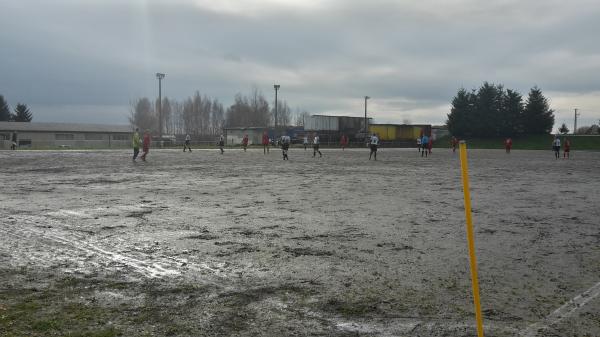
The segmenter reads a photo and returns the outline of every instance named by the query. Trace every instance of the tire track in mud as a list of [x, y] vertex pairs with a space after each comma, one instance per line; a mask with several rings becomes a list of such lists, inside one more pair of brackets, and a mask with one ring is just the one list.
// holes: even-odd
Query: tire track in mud
[[[199, 275], [186, 274], [185, 271], [193, 271], [199, 274], [207, 271], [218, 277], [223, 277], [223, 272], [204, 263], [198, 265], [190, 264], [185, 260], [169, 257], [150, 257], [144, 259], [117, 252], [111, 251], [90, 242], [80, 235], [60, 233], [55, 228], [66, 227], [64, 223], [55, 221], [44, 217], [34, 216], [11, 215], [14, 223], [6, 222], [0, 230], [7, 237], [12, 237], [19, 241], [28, 240], [33, 236], [39, 238], [36, 242], [55, 247], [54, 243], [61, 245], [67, 252], [62, 251], [68, 257], [72, 257], [73, 261], [80, 260], [81, 256], [72, 254], [69, 252], [77, 251], [105, 260], [118, 263], [130, 267], [135, 272], [149, 278], [158, 278], [187, 276], [203, 283], [223, 287], [223, 282], [215, 282], [205, 279], [199, 279]], [[42, 229], [38, 228], [42, 224], [53, 224], [48, 228]], [[32, 259], [42, 263], [41, 258], [36, 257]]]

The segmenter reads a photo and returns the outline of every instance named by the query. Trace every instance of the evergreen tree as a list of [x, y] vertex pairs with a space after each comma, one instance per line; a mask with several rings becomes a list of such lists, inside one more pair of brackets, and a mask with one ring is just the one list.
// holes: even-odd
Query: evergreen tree
[[502, 99], [504, 88], [500, 85], [496, 86], [496, 85], [485, 82], [480, 88], [477, 94], [477, 101], [475, 107], [475, 113], [477, 117], [473, 120], [474, 124], [472, 124], [474, 135], [481, 137], [499, 136], [502, 123], [502, 118], [501, 114], [502, 108]]
[[538, 87], [534, 87], [530, 91], [526, 105], [523, 112], [523, 124], [524, 132], [528, 134], [547, 134], [551, 132], [554, 124], [554, 111], [549, 106], [547, 98], [546, 99]]
[[11, 119], [11, 115], [9, 106], [4, 97], [5, 96], [0, 95], [0, 121], [10, 121]]
[[467, 92], [464, 88], [461, 88], [453, 99], [452, 104], [451, 112], [447, 115], [447, 119], [446, 123], [449, 131], [453, 135], [460, 137], [472, 136], [473, 134], [472, 130], [470, 127], [473, 121], [474, 109], [476, 98], [475, 92]]
[[510, 137], [525, 134], [546, 134], [551, 132], [554, 122], [553, 110], [549, 108], [548, 100], [544, 97], [540, 89], [535, 87], [530, 90], [528, 101], [524, 104], [522, 95], [515, 90], [506, 89], [501, 85], [496, 85], [486, 82], [476, 91], [468, 92], [462, 87], [453, 99], [450, 114], [448, 114], [447, 125], [450, 132], [454, 135], [460, 137]]
[[524, 107], [521, 94], [508, 88], [503, 95], [502, 116], [501, 136], [515, 136], [523, 133], [522, 120], [522, 113]]
[[31, 122], [32, 118], [32, 115], [29, 109], [26, 104], [24, 104], [18, 103], [15, 109], [15, 113], [13, 118], [15, 122]]

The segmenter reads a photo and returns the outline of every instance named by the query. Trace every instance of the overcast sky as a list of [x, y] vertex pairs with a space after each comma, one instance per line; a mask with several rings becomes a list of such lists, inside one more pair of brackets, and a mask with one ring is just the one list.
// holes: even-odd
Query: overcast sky
[[236, 92], [248, 93], [255, 86], [273, 101], [273, 83], [281, 84], [279, 95], [293, 108], [305, 109], [313, 113], [359, 116], [364, 113], [364, 96], [369, 94], [369, 114], [378, 122], [444, 123], [451, 101], [459, 87], [476, 88], [486, 81], [503, 84], [526, 95], [531, 86], [538, 85], [550, 100], [559, 124], [565, 122], [572, 128], [574, 107], [581, 110], [581, 126], [600, 120], [600, 1], [524, 0], [487, 1], [473, 0], [406, 1], [302, 0], [0, 0], [0, 92], [12, 106], [21, 101], [31, 106], [35, 121], [65, 121], [126, 124], [131, 101], [139, 97], [158, 97], [156, 72], [167, 73], [163, 83], [163, 95], [180, 100], [198, 91], [230, 105]]

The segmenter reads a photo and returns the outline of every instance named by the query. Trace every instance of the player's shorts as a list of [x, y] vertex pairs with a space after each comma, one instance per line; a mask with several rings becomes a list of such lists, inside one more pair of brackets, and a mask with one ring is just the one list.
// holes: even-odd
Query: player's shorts
[[553, 150], [557, 152], [560, 151], [560, 146], [553, 146]]
[[565, 147], [564, 152], [570, 152], [570, 148], [566, 148]]
[[319, 149], [319, 145], [313, 145], [313, 149], [316, 151], [320, 150]]
[[371, 152], [377, 152], [378, 146], [379, 145], [370, 145]]
[[190, 144], [190, 140], [185, 140], [185, 145], [189, 146]]

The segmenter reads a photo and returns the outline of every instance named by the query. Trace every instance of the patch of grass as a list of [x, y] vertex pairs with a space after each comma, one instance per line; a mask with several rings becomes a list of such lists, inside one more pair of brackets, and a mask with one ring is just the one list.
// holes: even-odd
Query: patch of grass
[[110, 328], [101, 329], [96, 331], [78, 332], [72, 333], [67, 334], [66, 336], [71, 337], [113, 337], [122, 336], [122, 333], [114, 327], [110, 327]]
[[55, 319], [43, 319], [41, 320], [35, 321], [31, 324], [31, 328], [38, 331], [42, 332], [46, 332], [52, 330], [57, 330], [61, 328], [62, 328], [62, 322], [60, 322]]

